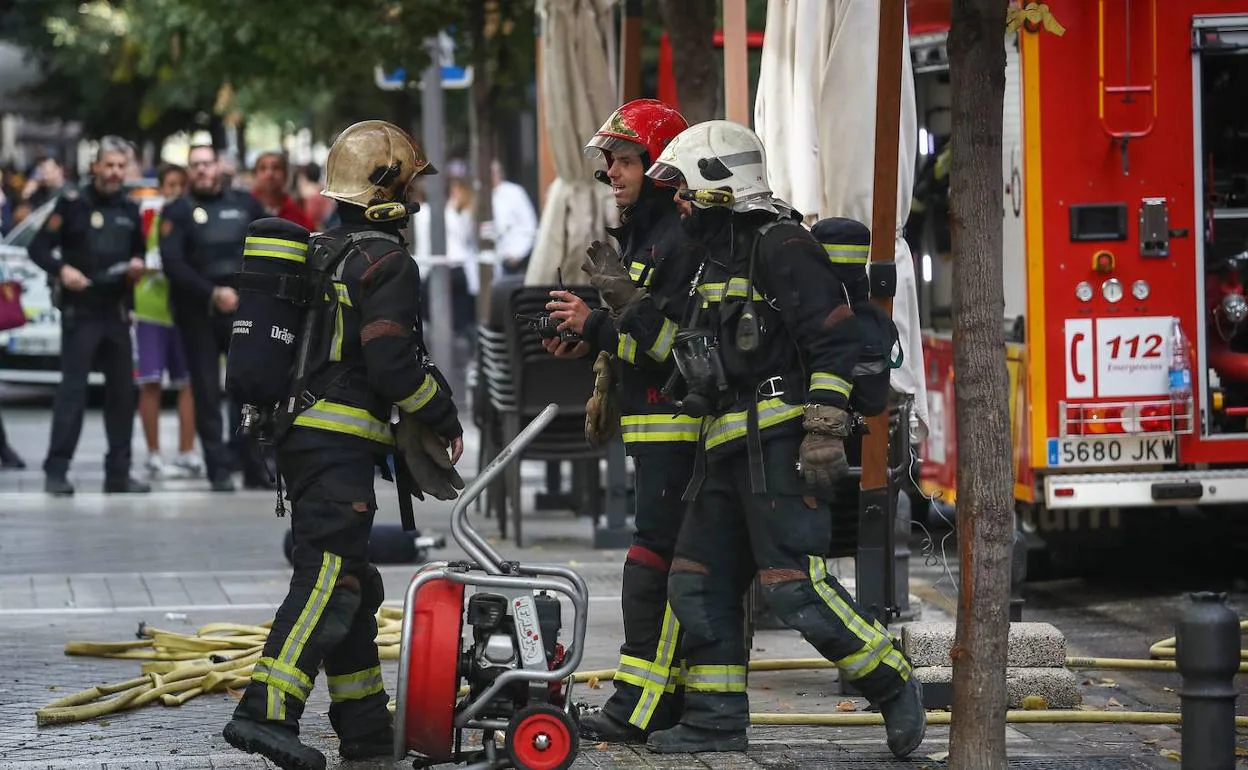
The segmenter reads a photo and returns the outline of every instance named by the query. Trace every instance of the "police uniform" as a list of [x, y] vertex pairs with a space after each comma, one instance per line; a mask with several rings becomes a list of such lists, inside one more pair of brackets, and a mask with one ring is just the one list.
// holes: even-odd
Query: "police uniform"
[[[48, 273], [59, 297], [62, 329], [61, 378], [54, 401], [49, 453], [44, 465], [50, 493], [73, 494], [66, 476], [81, 433], [86, 403], [89, 373], [96, 364], [105, 376], [104, 420], [109, 450], [105, 458], [106, 492], [147, 491], [147, 485], [130, 479], [131, 444], [136, 407], [129, 316], [133, 293], [124, 273], [131, 258], [143, 258], [145, 251], [139, 209], [122, 191], [108, 196], [91, 186], [80, 192], [68, 190], [61, 195], [52, 213], [28, 248], [31, 259]], [[80, 270], [92, 284], [79, 293], [60, 286], [59, 272], [64, 264]], [[52, 253], [58, 246], [62, 252], [59, 261]]]
[[[223, 433], [220, 375], [220, 358], [228, 349], [233, 315], [219, 312], [212, 300], [213, 289], [233, 284], [238, 271], [248, 224], [267, 215], [252, 195], [226, 188], [215, 194], [205, 195], [191, 192], [167, 205], [161, 213], [159, 246], [163, 268], [170, 285], [170, 301], [174, 322], [182, 332], [195, 404], [196, 429], [202, 444], [207, 473], [216, 490], [233, 489], [229, 476], [233, 464]], [[242, 449], [245, 478], [249, 486], [265, 486], [268, 478], [255, 447]]]
[[[635, 467], [635, 533], [625, 561], [621, 594], [625, 636], [614, 681], [615, 691], [602, 710], [620, 725], [630, 725], [643, 733], [672, 726], [679, 717], [679, 624], [667, 601], [667, 577], [685, 509], [681, 496], [691, 473], [702, 418], [677, 413], [677, 404], [662, 392], [673, 368], [671, 354], [677, 326], [666, 314], [683, 308], [701, 252], [685, 235], [669, 193], [646, 182], [640, 201], [625, 213], [621, 227], [608, 229], [621, 245], [621, 259], [638, 286], [645, 287], [647, 296], [624, 312], [615, 324], [605, 309], [592, 311], [585, 324], [585, 337], [594, 351], [605, 350], [618, 358], [620, 379], [621, 437]], [[610, 732], [586, 737], [608, 739]]]

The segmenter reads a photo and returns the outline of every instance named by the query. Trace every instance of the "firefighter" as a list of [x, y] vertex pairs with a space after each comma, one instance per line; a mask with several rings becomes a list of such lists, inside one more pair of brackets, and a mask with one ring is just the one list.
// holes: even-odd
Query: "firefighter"
[[[685, 507], [680, 498], [690, 475], [701, 419], [676, 413], [676, 406], [662, 391], [672, 369], [671, 348], [677, 325], [663, 314], [687, 296], [691, 277], [699, 261], [682, 229], [671, 189], [644, 177], [645, 168], [687, 124], [678, 111], [655, 99], [631, 101], [615, 111], [588, 143], [585, 154], [604, 158], [607, 168], [595, 176], [611, 186], [622, 225], [608, 230], [621, 246], [621, 256], [597, 241], [590, 250], [613, 268], [612, 274], [623, 289], [623, 298], [602, 279], [591, 277], [611, 309], [591, 310], [570, 292], [554, 291], [548, 309], [563, 326], [586, 337], [579, 350], [549, 339], [546, 348], [557, 355], [595, 352], [599, 371], [608, 366], [605, 355], [620, 361], [620, 412], [606, 407], [607, 385], [597, 387], [589, 409], [590, 430], [603, 424], [597, 444], [618, 428], [635, 465], [635, 533], [623, 567], [622, 610], [625, 629], [613, 694], [601, 712], [585, 715], [581, 721], [581, 737], [596, 741], [642, 743], [651, 732], [673, 726], [680, 716], [677, 687], [679, 626], [667, 602], [667, 576]], [[616, 425], [607, 423], [622, 411]]]
[[781, 621], [797, 630], [883, 713], [890, 751], [902, 758], [919, 746], [927, 727], [919, 682], [884, 627], [864, 617], [851, 596], [827, 573], [822, 546], [831, 540], [827, 501], [833, 483], [849, 469], [843, 443], [851, 435], [850, 384], [861, 348], [857, 321], [826, 252], [800, 224], [800, 215], [770, 194], [763, 147], [754, 131], [729, 121], [711, 121], [693, 126], [674, 139], [647, 172], [652, 179], [679, 186], [678, 199], [685, 202], [688, 228], [710, 252], [697, 274], [697, 291], [702, 300], [684, 320], [673, 350], [687, 392], [681, 401], [704, 405], [708, 413], [687, 497], [694, 501], [680, 531], [668, 585], [669, 599], [684, 630], [684, 709], [679, 726], [650, 735], [647, 748], [658, 753], [745, 750], [749, 715], [742, 597], [757, 571], [766, 602]]
[[[190, 188], [187, 194], [166, 205], [160, 215], [159, 246], [162, 265], [169, 281], [172, 316], [181, 333], [188, 361], [196, 426], [202, 446], [208, 478], [214, 491], [229, 492], [235, 488], [230, 473], [235, 461], [223, 437], [219, 358], [227, 351], [238, 295], [233, 283], [239, 268], [247, 226], [267, 213], [251, 195], [223, 185], [216, 149], [207, 144], [190, 148], [189, 158]], [[253, 488], [272, 488], [269, 472], [256, 445], [239, 440], [231, 441], [244, 474], [244, 485]]]
[[[133, 285], [145, 268], [145, 250], [139, 208], [122, 189], [129, 145], [116, 137], [103, 138], [94, 161], [92, 184], [80, 192], [67, 187], [61, 194], [54, 209], [29, 246], [30, 259], [47, 272], [53, 284], [62, 322], [61, 376], [54, 402], [49, 450], [44, 466], [46, 492], [57, 497], [75, 494], [67, 475], [81, 432], [86, 404], [89, 372], [98, 360], [105, 378], [104, 419], [108, 445], [104, 491], [108, 493], [148, 493], [151, 486], [130, 477], [132, 433], [136, 406], [129, 314], [133, 304]], [[53, 253], [58, 246], [62, 252], [59, 260]]]
[[[346, 128], [329, 150], [324, 196], [337, 200], [343, 224], [325, 235], [347, 250], [334, 277], [337, 305], [316, 345], [305, 392], [311, 406], [300, 413], [278, 445], [278, 466], [292, 502], [293, 570], [289, 592], [279, 609], [249, 685], [223, 735], [234, 748], [263, 755], [286, 770], [319, 770], [325, 767], [325, 756], [298, 740], [298, 723], [319, 668], [324, 664], [331, 700], [329, 718], [340, 739], [339, 755], [348, 760], [392, 755], [392, 725], [375, 642], [377, 611], [383, 600], [382, 577], [366, 556], [375, 509], [374, 472], [395, 442], [389, 420], [394, 406], [428, 428], [454, 464], [462, 452], [462, 430], [448, 386], [427, 358], [419, 324], [420, 278], [400, 233], [410, 217], [410, 184], [421, 175], [437, 173], [420, 148], [399, 127], [380, 121], [365, 121]], [[380, 224], [364, 217], [370, 205], [399, 211]], [[266, 361], [239, 362], [239, 366], [265, 367]]]

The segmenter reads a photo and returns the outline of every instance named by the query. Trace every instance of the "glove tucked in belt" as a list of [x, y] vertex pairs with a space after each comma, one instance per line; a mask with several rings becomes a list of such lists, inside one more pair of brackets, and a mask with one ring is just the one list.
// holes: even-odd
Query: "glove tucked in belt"
[[440, 500], [448, 500], [456, 498], [465, 485], [462, 479], [452, 464], [447, 450], [449, 443], [414, 416], [401, 411], [396, 436], [397, 456], [403, 459], [417, 488], [412, 491], [418, 499], [423, 500], [423, 491]]
[[833, 406], [808, 404], [804, 408], [803, 425], [806, 435], [800, 447], [798, 468], [809, 486], [830, 491], [837, 480], [846, 474], [849, 468], [843, 441], [851, 435], [851, 423], [849, 414], [843, 410]]
[[595, 374], [593, 392], [586, 404], [585, 437], [592, 447], [601, 447], [613, 438], [618, 431], [620, 419], [620, 411], [614, 387], [611, 355], [605, 351], [600, 351], [593, 367]]

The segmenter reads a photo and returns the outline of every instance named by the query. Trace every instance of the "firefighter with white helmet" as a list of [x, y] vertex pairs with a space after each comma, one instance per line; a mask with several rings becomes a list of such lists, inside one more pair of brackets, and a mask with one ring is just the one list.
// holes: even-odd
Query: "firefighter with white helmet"
[[[306, 366], [298, 365], [290, 399], [300, 407], [277, 432], [278, 466], [292, 501], [293, 573], [287, 597], [279, 607], [249, 685], [223, 734], [232, 747], [264, 756], [285, 770], [322, 770], [327, 763], [321, 752], [298, 741], [299, 720], [322, 664], [331, 697], [329, 719], [340, 740], [339, 753], [345, 760], [392, 756], [392, 725], [378, 659], [375, 615], [383, 600], [382, 576], [368, 561], [368, 543], [376, 506], [373, 477], [392, 451], [406, 459], [409, 468], [422, 462], [439, 470], [424, 478], [413, 468], [419, 487], [444, 499], [455, 491], [441, 488], [452, 478], [463, 486], [451, 467], [462, 452], [462, 430], [449, 386], [428, 357], [420, 327], [420, 278], [400, 231], [417, 207], [409, 198], [413, 179], [436, 171], [419, 147], [398, 126], [375, 120], [355, 124], [341, 133], [329, 152], [325, 196], [341, 201], [342, 226], [299, 243], [293, 231], [280, 237], [249, 237], [244, 256], [305, 260], [333, 283], [310, 294], [331, 303], [319, 317]], [[269, 362], [240, 356], [230, 358], [231, 375], [237, 383], [255, 380]], [[390, 415], [399, 410], [398, 447]], [[255, 293], [264, 293], [258, 278]]]
[[709, 251], [695, 278], [698, 301], [683, 320], [672, 351], [684, 380], [684, 402], [707, 417], [686, 498], [692, 501], [677, 542], [668, 585], [669, 599], [683, 628], [685, 703], [680, 725], [651, 735], [646, 746], [660, 753], [744, 750], [749, 716], [742, 596], [757, 573], [766, 602], [781, 620], [797, 630], [884, 714], [889, 749], [902, 758], [920, 745], [927, 727], [920, 686], [909, 664], [881, 624], [865, 618], [853, 599], [826, 570], [824, 557], [831, 535], [826, 505], [835, 481], [849, 470], [843, 445], [857, 426], [853, 377], [862, 345], [858, 322], [825, 250], [800, 223], [800, 214], [773, 196], [767, 182], [765, 151], [756, 133], [729, 121], [711, 121], [690, 127], [671, 142], [646, 173], [654, 180], [678, 186], [677, 198], [685, 204], [687, 227]]

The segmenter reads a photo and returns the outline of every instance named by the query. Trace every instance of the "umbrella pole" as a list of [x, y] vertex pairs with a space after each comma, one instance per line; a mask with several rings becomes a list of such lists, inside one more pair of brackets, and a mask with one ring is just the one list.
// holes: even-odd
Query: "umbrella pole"
[[[896, 284], [895, 253], [900, 116], [904, 44], [905, 4], [894, 0], [879, 0], [879, 26], [876, 103], [874, 172], [870, 259], [871, 292], [873, 300], [891, 317]], [[896, 484], [890, 483], [889, 460], [890, 409], [867, 421], [869, 432], [862, 437], [858, 543], [856, 564], [858, 599], [862, 609], [886, 625], [898, 612], [897, 590], [909, 590], [896, 585], [893, 555]], [[898, 440], [906, 441], [910, 426], [903, 424], [898, 427]]]

